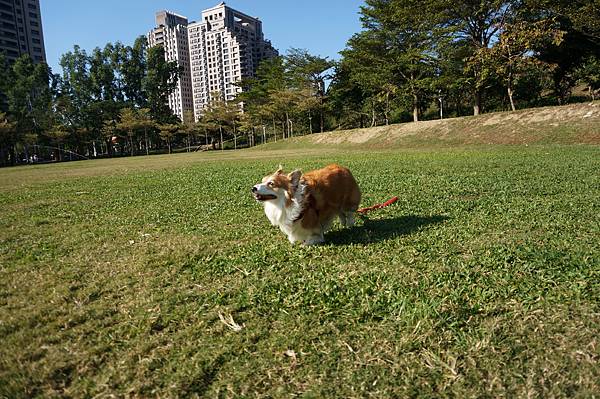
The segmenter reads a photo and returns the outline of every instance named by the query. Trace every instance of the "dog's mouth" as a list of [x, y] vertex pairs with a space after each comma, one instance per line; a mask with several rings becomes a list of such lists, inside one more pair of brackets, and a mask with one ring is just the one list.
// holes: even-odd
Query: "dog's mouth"
[[262, 194], [254, 193], [254, 197], [257, 201], [262, 202], [270, 200], [273, 200], [277, 198], [275, 195], [269, 194]]

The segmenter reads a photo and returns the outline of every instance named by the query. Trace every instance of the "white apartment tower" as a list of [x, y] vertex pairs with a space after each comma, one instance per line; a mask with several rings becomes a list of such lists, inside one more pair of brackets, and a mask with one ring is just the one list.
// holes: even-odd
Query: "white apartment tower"
[[188, 31], [192, 86], [195, 118], [198, 119], [204, 109], [210, 101], [212, 95], [216, 93], [228, 101], [233, 100], [242, 89], [234, 84], [243, 78], [254, 76], [261, 60], [277, 56], [278, 52], [274, 49], [269, 41], [264, 39], [262, 28], [262, 22], [257, 18], [251, 17], [227, 6], [223, 1], [215, 7], [202, 11], [202, 21], [188, 24]]
[[188, 39], [188, 22], [187, 18], [168, 11], [161, 11], [156, 13], [156, 27], [148, 33], [148, 42], [149, 46], [163, 45], [166, 61], [176, 61], [182, 69], [178, 82], [176, 90], [169, 97], [169, 107], [183, 122], [186, 111], [193, 112], [193, 106], [192, 83], [191, 81]]

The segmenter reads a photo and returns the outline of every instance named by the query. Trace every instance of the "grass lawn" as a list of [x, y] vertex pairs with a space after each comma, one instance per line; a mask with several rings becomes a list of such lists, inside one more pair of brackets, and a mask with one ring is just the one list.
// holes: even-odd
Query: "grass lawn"
[[[600, 397], [600, 146], [483, 146], [482, 147], [361, 152], [349, 150], [251, 151], [146, 157], [0, 169], [0, 397], [164, 397], [185, 396], [216, 397], [408, 397]], [[249, 188], [277, 167], [312, 169], [334, 161], [350, 167], [362, 188], [365, 207], [399, 195], [398, 204], [371, 214], [350, 230], [336, 226], [326, 236], [327, 244], [316, 247], [292, 247], [282, 233], [269, 225], [260, 205], [251, 198]]]

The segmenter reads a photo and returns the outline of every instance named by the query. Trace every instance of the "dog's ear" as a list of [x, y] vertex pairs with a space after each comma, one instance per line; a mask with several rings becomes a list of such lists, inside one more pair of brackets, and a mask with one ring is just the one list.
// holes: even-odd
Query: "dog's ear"
[[290, 183], [293, 187], [297, 187], [299, 183], [300, 177], [302, 176], [302, 172], [299, 170], [295, 170], [289, 174], [288, 177], [290, 179]]
[[283, 167], [280, 163], [278, 170], [274, 173], [277, 174], [284, 174], [283, 169]]

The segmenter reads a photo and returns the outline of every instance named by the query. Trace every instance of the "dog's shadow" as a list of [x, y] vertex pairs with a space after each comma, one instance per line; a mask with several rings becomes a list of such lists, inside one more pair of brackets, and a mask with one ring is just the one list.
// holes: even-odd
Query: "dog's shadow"
[[358, 226], [356, 225], [350, 228], [341, 228], [338, 230], [333, 230], [326, 234], [326, 243], [334, 245], [344, 245], [356, 243], [372, 243], [382, 241], [396, 237], [410, 234], [426, 226], [443, 222], [449, 218], [447, 216], [435, 215], [431, 216], [409, 215], [398, 217], [372, 220], [367, 217], [361, 217], [363, 224]]

